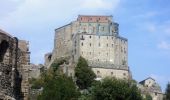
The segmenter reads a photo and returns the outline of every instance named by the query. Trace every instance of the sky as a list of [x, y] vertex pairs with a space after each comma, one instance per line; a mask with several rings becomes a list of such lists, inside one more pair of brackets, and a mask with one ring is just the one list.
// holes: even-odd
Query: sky
[[31, 62], [37, 64], [44, 63], [44, 54], [53, 50], [54, 40], [54, 30], [59, 27], [69, 23], [72, 21], [76, 20], [78, 15], [112, 15], [114, 21], [119, 23], [119, 27], [120, 35], [128, 39], [128, 63], [134, 79], [138, 81], [142, 81], [148, 77], [153, 77], [161, 86], [164, 92], [167, 83], [170, 81], [170, 0], [70, 0], [8, 0], [0, 0], [1, 7], [0, 8], [0, 28], [14, 36], [19, 38], [25, 40], [29, 41], [29, 43], [31, 54]]

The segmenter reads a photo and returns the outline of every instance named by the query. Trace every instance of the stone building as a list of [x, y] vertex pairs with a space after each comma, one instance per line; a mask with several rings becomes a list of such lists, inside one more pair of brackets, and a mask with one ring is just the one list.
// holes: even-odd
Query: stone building
[[163, 97], [164, 95], [161, 89], [161, 88], [158, 83], [156, 83], [155, 79], [154, 79], [150, 77], [146, 79], [138, 83], [140, 84], [137, 85], [139, 89], [140, 89], [142, 94], [144, 97], [148, 94], [152, 97], [152, 100], [163, 100]]
[[[66, 57], [71, 59], [70, 61], [71, 65], [73, 65], [77, 63], [79, 57], [81, 56], [85, 58], [88, 62], [89, 66], [91, 66], [93, 71], [94, 71], [98, 78], [103, 78], [108, 76], [115, 77], [123, 79], [127, 79], [131, 78], [130, 69], [129, 71], [128, 62], [128, 39], [124, 38], [119, 35], [119, 24], [115, 22], [112, 20], [112, 16], [93, 16], [79, 15], [76, 21], [74, 21], [64, 26], [55, 29], [55, 33], [54, 46], [53, 52], [45, 55], [45, 59], [46, 59], [45, 63], [48, 68], [52, 62], [56, 59], [58, 59], [62, 57]], [[70, 70], [70, 75], [74, 75], [74, 72]]]
[[14, 100], [12, 99], [21, 100], [27, 100], [28, 98], [28, 83], [27, 70], [29, 66], [29, 52], [28, 45], [25, 41], [19, 40], [15, 37], [13, 37], [9, 34], [6, 32], [2, 30], [0, 30], [0, 100]]

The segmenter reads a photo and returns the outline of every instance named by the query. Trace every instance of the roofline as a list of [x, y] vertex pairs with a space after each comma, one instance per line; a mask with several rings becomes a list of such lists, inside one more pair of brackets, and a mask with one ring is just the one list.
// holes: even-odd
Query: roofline
[[60, 30], [58, 29], [64, 28], [64, 27], [72, 24], [72, 22], [68, 23], [70, 24], [67, 24], [55, 29], [55, 31]]
[[6, 35], [11, 38], [13, 38], [13, 36], [6, 32], [1, 29], [0, 30], [0, 34]]
[[139, 82], [140, 83], [141, 83], [148, 79], [152, 79], [152, 80], [156, 81], [154, 78], [150, 77], [147, 78]]
[[79, 16], [92, 17], [114, 17], [111, 15], [78, 15], [79, 18]]

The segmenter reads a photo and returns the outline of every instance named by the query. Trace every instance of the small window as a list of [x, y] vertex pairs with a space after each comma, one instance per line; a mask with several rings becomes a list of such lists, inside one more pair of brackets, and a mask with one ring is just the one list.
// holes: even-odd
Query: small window
[[99, 42], [99, 46], [100, 48], [100, 44]]
[[97, 74], [100, 74], [100, 71], [97, 71]]
[[108, 43], [107, 46], [108, 48]]
[[91, 56], [91, 51], [90, 54]]
[[83, 42], [81, 44], [83, 47]]
[[123, 73], [124, 76], [126, 76], [126, 73]]
[[90, 42], [90, 46], [91, 48], [91, 44]]
[[76, 48], [75, 50], [75, 55], [76, 53]]
[[111, 72], [111, 75], [113, 75], [113, 72]]
[[99, 59], [98, 60], [99, 62]]
[[108, 35], [107, 38], [108, 40]]
[[113, 40], [113, 37], [112, 38]]
[[88, 37], [91, 38], [91, 36]]
[[112, 46], [113, 48], [113, 43]]
[[107, 55], [108, 57], [108, 52]]
[[104, 31], [104, 27], [102, 27], [102, 31]]
[[100, 40], [100, 35], [99, 38]]
[[157, 93], [155, 91], [155, 96], [157, 96]]
[[82, 53], [83, 55], [83, 52]]

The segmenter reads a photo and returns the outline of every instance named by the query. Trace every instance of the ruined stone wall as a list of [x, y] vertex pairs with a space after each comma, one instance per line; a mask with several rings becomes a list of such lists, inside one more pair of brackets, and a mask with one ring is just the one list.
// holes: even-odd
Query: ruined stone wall
[[19, 40], [18, 47], [19, 47], [19, 51], [18, 54], [20, 55], [19, 58], [18, 64], [19, 66], [19, 72], [22, 76], [21, 89], [22, 94], [23, 92], [23, 98], [24, 100], [28, 100], [29, 94], [29, 84], [28, 80], [29, 76], [30, 60], [29, 44], [29, 42], [24, 40], [23, 40]]
[[25, 95], [28, 95], [28, 74], [27, 74], [29, 62], [29, 53], [27, 47], [28, 44], [26, 42], [20, 41], [16, 38], [1, 30], [0, 31], [0, 99], [7, 99], [11, 100], [12, 98], [18, 100], [27, 100], [29, 99], [25, 99]]
[[19, 98], [20, 92], [19, 94], [20, 88], [19, 84], [18, 84], [20, 79], [19, 78], [17, 74], [18, 70], [17, 72], [17, 49], [18, 51], [17, 43], [18, 43], [17, 39], [12, 37], [8, 34], [5, 32], [1, 30], [0, 31], [0, 94], [4, 96], [0, 96], [0, 99], [5, 99], [6, 97], [15, 98]]

